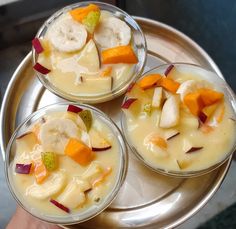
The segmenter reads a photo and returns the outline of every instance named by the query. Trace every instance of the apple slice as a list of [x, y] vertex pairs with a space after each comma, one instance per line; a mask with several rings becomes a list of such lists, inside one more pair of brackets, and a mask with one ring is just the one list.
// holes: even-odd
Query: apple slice
[[16, 139], [16, 147], [18, 152], [21, 153], [25, 152], [28, 153], [32, 151], [34, 147], [38, 142], [38, 139], [36, 135], [32, 132], [28, 132], [20, 136]]
[[103, 93], [107, 93], [111, 92], [112, 86], [112, 77], [82, 77], [82, 85], [88, 88], [96, 88], [96, 93], [99, 94]]
[[162, 102], [163, 96], [163, 91], [162, 87], [156, 87], [154, 90], [154, 92], [152, 100], [152, 106], [158, 108], [160, 107]]
[[78, 59], [78, 64], [88, 69], [90, 73], [91, 72], [98, 72], [99, 70], [100, 64], [98, 52], [95, 44], [93, 40], [91, 39], [86, 45], [83, 50], [82, 50]]
[[130, 106], [136, 101], [138, 100], [135, 98], [129, 98], [122, 104], [121, 108], [124, 109], [129, 109]]
[[172, 64], [168, 66], [164, 73], [165, 76], [167, 77], [174, 67], [174, 65]]
[[104, 151], [110, 149], [112, 147], [110, 143], [96, 130], [95, 129], [91, 129], [89, 132], [90, 139], [92, 147], [92, 150], [95, 151]]
[[176, 95], [174, 95], [167, 99], [167, 100], [164, 104], [161, 115], [160, 123], [160, 127], [163, 128], [170, 128], [175, 126], [178, 125], [180, 117], [180, 100], [178, 96]]
[[171, 129], [167, 129], [164, 134], [165, 138], [166, 141], [167, 139], [167, 141], [179, 135], [180, 133], [178, 129], [173, 128]]

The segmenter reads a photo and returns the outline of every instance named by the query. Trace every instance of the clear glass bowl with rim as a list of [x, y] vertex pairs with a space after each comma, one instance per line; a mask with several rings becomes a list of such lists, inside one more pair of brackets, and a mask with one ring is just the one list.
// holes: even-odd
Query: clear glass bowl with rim
[[[193, 73], [200, 76], [204, 80], [208, 81], [214, 85], [217, 89], [224, 93], [225, 97], [229, 103], [229, 104], [232, 109], [234, 117], [232, 118], [236, 120], [236, 97], [233, 91], [224, 79], [223, 79], [215, 73], [211, 71], [199, 66], [194, 64], [184, 63], [175, 63], [171, 64], [164, 64], [156, 67], [144, 73], [137, 81], [146, 75], [153, 74], [157, 73], [163, 75], [170, 65], [174, 65], [178, 72], [188, 73], [192, 74]], [[188, 171], [178, 171], [161, 168], [150, 163], [145, 159], [135, 146], [131, 140], [129, 136], [128, 129], [126, 121], [126, 115], [122, 111], [121, 119], [121, 123], [122, 131], [127, 142], [132, 152], [145, 166], [154, 171], [161, 174], [174, 177], [182, 178], [186, 178], [199, 176], [210, 172], [216, 169], [231, 157], [234, 152], [236, 148], [236, 138], [233, 145], [230, 151], [226, 153], [224, 157], [219, 162], [212, 165], [206, 168], [200, 170]], [[124, 97], [123, 103], [126, 101], [127, 97]]]
[[[36, 74], [41, 83], [50, 91], [60, 97], [70, 101], [77, 102], [82, 102], [86, 103], [93, 104], [109, 101], [125, 93], [130, 83], [141, 75], [145, 65], [146, 61], [147, 51], [147, 47], [146, 40], [141, 28], [133, 18], [125, 12], [118, 8], [112, 5], [106, 3], [100, 2], [87, 1], [81, 2], [75, 4], [69, 5], [54, 13], [51, 17], [47, 19], [38, 31], [35, 38], [43, 38], [47, 31], [47, 28], [59, 17], [66, 12], [73, 9], [86, 6], [89, 4], [94, 4], [98, 5], [101, 10], [105, 10], [109, 12], [118, 18], [126, 22], [131, 29], [132, 37], [133, 41], [132, 44], [136, 54], [138, 58], [138, 63], [134, 67], [132, 75], [129, 78], [116, 88], [111, 91], [112, 92], [95, 95], [75, 95], [66, 92], [58, 88], [51, 83], [42, 73], [36, 72]], [[38, 55], [32, 47], [33, 61], [33, 66], [37, 61]]]
[[[123, 183], [126, 176], [128, 163], [127, 148], [123, 138], [122, 134], [119, 129], [113, 121], [101, 111], [91, 106], [87, 105], [83, 105], [75, 103], [64, 102], [50, 105], [42, 108], [33, 113], [22, 122], [17, 128], [13, 134], [8, 144], [6, 151], [5, 168], [5, 172], [7, 183], [11, 193], [19, 205], [29, 213], [34, 216], [40, 219], [50, 223], [67, 225], [72, 224], [80, 223], [88, 220], [94, 217], [100, 213], [109, 206], [116, 196]], [[32, 124], [41, 119], [44, 115], [49, 114], [53, 112], [57, 112], [66, 111], [69, 104], [77, 106], [83, 109], [87, 109], [91, 111], [94, 117], [106, 125], [112, 132], [116, 139], [118, 143], [119, 151], [119, 160], [118, 171], [116, 175], [116, 180], [111, 190], [101, 203], [92, 206], [85, 210], [80, 213], [76, 213], [65, 215], [66, 216], [47, 215], [38, 209], [32, 207], [18, 191], [16, 187], [12, 178], [12, 172], [11, 163], [13, 162], [15, 149], [16, 138], [20, 136], [25, 133]]]

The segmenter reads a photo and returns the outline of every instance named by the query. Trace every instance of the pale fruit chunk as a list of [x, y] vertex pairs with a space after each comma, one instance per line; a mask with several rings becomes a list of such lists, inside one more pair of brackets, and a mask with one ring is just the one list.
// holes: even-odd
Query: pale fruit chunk
[[88, 194], [89, 200], [90, 198], [93, 202], [98, 203], [102, 200], [100, 199], [104, 196], [103, 189], [104, 191], [103, 186], [100, 185], [100, 186], [93, 188]]
[[26, 195], [38, 199], [42, 200], [47, 198], [51, 196], [56, 194], [64, 187], [66, 179], [64, 174], [60, 172], [56, 173], [52, 173], [44, 182], [44, 183], [39, 185], [35, 183], [27, 188], [26, 191]]
[[79, 178], [74, 178], [67, 186], [63, 192], [58, 198], [58, 201], [62, 204], [71, 209], [73, 209], [77, 207], [82, 205], [86, 200], [86, 195], [85, 197], [84, 191], [88, 190], [92, 187], [91, 186], [88, 182], [81, 180], [77, 179]]
[[174, 95], [167, 99], [167, 100], [164, 104], [161, 115], [160, 123], [160, 127], [163, 128], [170, 128], [175, 126], [178, 125], [180, 117], [180, 100], [178, 96]]
[[75, 113], [70, 112], [66, 112], [65, 116], [64, 114], [63, 117], [64, 118], [69, 119], [75, 122], [79, 128], [83, 130], [83, 131], [87, 131], [87, 129], [83, 121], [79, 115]]
[[174, 128], [170, 129], [167, 129], [164, 134], [166, 140], [169, 140], [175, 137], [176, 135], [177, 137], [180, 133], [178, 129]]
[[88, 78], [83, 77], [81, 86], [83, 86], [89, 88], [96, 88], [96, 93], [99, 94], [103, 93], [107, 93], [111, 92], [112, 84], [112, 77], [102, 77], [92, 78], [86, 77]]
[[163, 95], [163, 91], [162, 87], [156, 87], [154, 90], [154, 92], [152, 102], [152, 106], [158, 108], [161, 106]]
[[89, 132], [90, 139], [93, 152], [94, 151], [98, 151], [107, 150], [111, 148], [111, 144], [96, 130], [95, 129], [91, 129]]
[[184, 115], [182, 116], [180, 122], [182, 127], [183, 126], [184, 128], [191, 129], [198, 129], [199, 127], [199, 122], [198, 118], [190, 114], [191, 115]]
[[26, 133], [20, 136], [16, 139], [16, 144], [17, 152], [21, 154], [22, 153], [27, 153], [32, 151], [34, 147], [38, 142], [37, 136], [32, 132], [27, 132], [29, 133]]
[[100, 65], [98, 52], [95, 44], [93, 40], [91, 39], [86, 45], [83, 50], [82, 50], [78, 59], [78, 64], [88, 69], [90, 73], [91, 72], [95, 72], [99, 71], [99, 69]]
[[188, 81], [183, 82], [179, 87], [176, 93], [181, 95], [180, 96], [181, 100], [183, 101], [183, 100], [186, 95], [195, 91], [202, 88], [210, 88], [210, 86], [208, 82], [201, 80], [203, 81], [190, 80], [186, 80]]
[[103, 169], [100, 165], [100, 164], [96, 162], [92, 162], [89, 167], [82, 175], [82, 179], [83, 179], [91, 183], [103, 173]]

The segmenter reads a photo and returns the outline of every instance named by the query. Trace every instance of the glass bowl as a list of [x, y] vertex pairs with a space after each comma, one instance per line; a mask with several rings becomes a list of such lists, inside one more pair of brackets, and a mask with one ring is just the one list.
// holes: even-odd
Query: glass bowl
[[[74, 95], [66, 92], [54, 86], [42, 73], [36, 72], [36, 74], [41, 83], [49, 90], [60, 97], [70, 101], [88, 103], [92, 104], [99, 103], [111, 100], [123, 94], [126, 90], [131, 82], [137, 78], [141, 75], [145, 65], [147, 52], [147, 47], [145, 37], [141, 29], [135, 20], [129, 15], [125, 12], [118, 8], [112, 5], [106, 3], [89, 1], [85, 1], [70, 5], [63, 8], [55, 13], [48, 19], [44, 23], [36, 34], [36, 38], [44, 37], [46, 33], [49, 26], [59, 17], [64, 13], [75, 8], [87, 6], [89, 4], [95, 4], [99, 6], [101, 10], [105, 10], [108, 11], [116, 17], [126, 22], [131, 29], [132, 33], [133, 46], [135, 51], [138, 58], [138, 63], [134, 67], [131, 77], [124, 82], [116, 88], [114, 88], [110, 93], [104, 93], [96, 95]], [[37, 61], [37, 54], [32, 47], [33, 61], [34, 65]]]
[[[185, 63], [175, 63], [171, 64], [167, 64], [161, 65], [150, 70], [144, 73], [140, 79], [146, 75], [151, 74], [159, 73], [159, 74], [163, 75], [171, 65], [174, 65], [175, 69], [180, 72], [194, 74], [198, 75], [203, 79], [213, 84], [216, 89], [224, 93], [225, 98], [232, 110], [233, 114], [232, 118], [236, 120], [236, 99], [235, 95], [233, 91], [227, 83], [219, 76], [215, 73], [209, 70], [203, 68], [197, 65]], [[126, 115], [122, 111], [121, 122], [122, 131], [131, 150], [136, 157], [146, 166], [150, 169], [158, 173], [169, 176], [182, 178], [186, 178], [199, 176], [208, 173], [217, 168], [230, 158], [230, 157], [234, 152], [236, 148], [236, 138], [232, 147], [229, 152], [227, 152], [223, 158], [218, 162], [206, 168], [200, 170], [186, 171], [177, 171], [165, 169], [155, 166], [146, 160], [145, 159], [135, 146], [135, 145], [129, 136], [126, 119]], [[124, 97], [123, 103], [126, 101], [127, 97]]]
[[[128, 162], [127, 151], [126, 145], [119, 129], [114, 122], [101, 111], [91, 106], [65, 102], [66, 103], [59, 103], [51, 105], [45, 107], [40, 109], [32, 114], [16, 129], [11, 138], [9, 142], [6, 150], [5, 171], [8, 186], [13, 196], [19, 205], [32, 215], [40, 219], [51, 223], [58, 224], [63, 224], [63, 225], [80, 223], [90, 219], [97, 215], [110, 205], [113, 200], [116, 196], [124, 180], [126, 175]], [[91, 111], [94, 117], [99, 120], [107, 126], [113, 134], [118, 144], [119, 154], [119, 163], [117, 172], [116, 176], [116, 180], [112, 188], [101, 202], [101, 203], [92, 205], [88, 209], [84, 210], [80, 213], [71, 213], [67, 215], [63, 216], [47, 214], [36, 208], [31, 206], [20, 193], [15, 186], [12, 177], [12, 169], [11, 162], [13, 161], [14, 157], [16, 138], [27, 132], [28, 128], [34, 123], [39, 120], [45, 115], [54, 112], [66, 111], [68, 106], [68, 105], [72, 104]]]

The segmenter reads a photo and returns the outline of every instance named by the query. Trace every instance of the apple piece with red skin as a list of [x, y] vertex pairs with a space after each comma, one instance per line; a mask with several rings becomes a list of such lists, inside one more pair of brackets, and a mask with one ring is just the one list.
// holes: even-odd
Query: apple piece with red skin
[[112, 148], [111, 144], [103, 137], [101, 133], [94, 129], [92, 129], [89, 131], [89, 135], [92, 148], [93, 151], [104, 151], [108, 150]]

